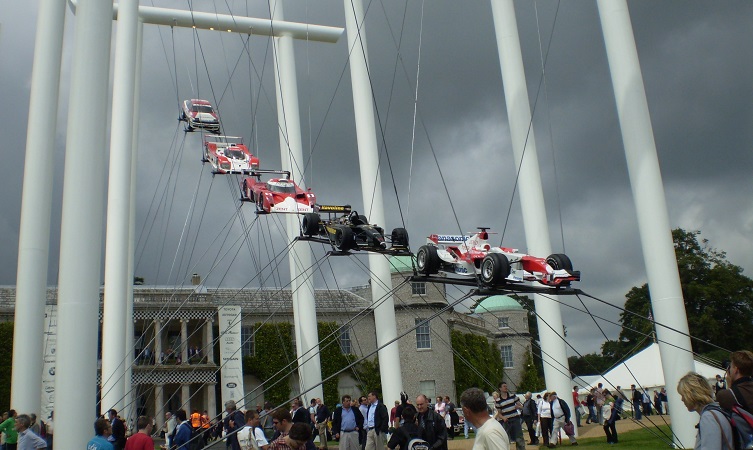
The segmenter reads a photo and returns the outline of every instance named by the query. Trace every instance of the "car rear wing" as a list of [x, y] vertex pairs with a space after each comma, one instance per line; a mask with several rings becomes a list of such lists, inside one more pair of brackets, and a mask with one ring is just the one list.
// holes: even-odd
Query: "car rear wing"
[[286, 175], [286, 179], [290, 180], [291, 175], [290, 171], [277, 170], [255, 169], [254, 169], [251, 174], [253, 176], [259, 176], [262, 174], [273, 174]]
[[224, 145], [225, 146], [232, 144], [243, 144], [243, 137], [231, 136], [218, 135], [216, 136], [208, 136], [205, 139], [205, 143], [212, 143], [216, 144], [220, 146]]
[[319, 209], [319, 212], [330, 213], [338, 213], [347, 214], [352, 212], [351, 205], [317, 205]]

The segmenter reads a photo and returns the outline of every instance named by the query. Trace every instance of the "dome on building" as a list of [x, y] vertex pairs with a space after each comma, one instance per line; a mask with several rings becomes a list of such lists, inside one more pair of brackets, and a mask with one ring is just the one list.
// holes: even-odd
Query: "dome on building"
[[413, 256], [392, 256], [389, 258], [390, 270], [391, 273], [413, 272]]
[[494, 312], [498, 311], [525, 310], [516, 300], [509, 296], [503, 295], [494, 295], [486, 298], [476, 305], [474, 309], [474, 313]]

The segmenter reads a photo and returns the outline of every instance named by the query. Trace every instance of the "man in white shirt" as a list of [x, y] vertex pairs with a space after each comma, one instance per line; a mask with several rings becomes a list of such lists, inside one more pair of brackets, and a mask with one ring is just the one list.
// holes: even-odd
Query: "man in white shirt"
[[238, 432], [238, 440], [242, 450], [267, 450], [269, 444], [260, 425], [260, 421], [259, 414], [253, 410], [248, 410], [245, 414], [246, 425]]
[[470, 422], [476, 429], [475, 441], [472, 450], [510, 450], [509, 438], [502, 426], [495, 420], [490, 417], [487, 411], [487, 405], [484, 392], [477, 388], [471, 388], [461, 393], [460, 402], [465, 419]]

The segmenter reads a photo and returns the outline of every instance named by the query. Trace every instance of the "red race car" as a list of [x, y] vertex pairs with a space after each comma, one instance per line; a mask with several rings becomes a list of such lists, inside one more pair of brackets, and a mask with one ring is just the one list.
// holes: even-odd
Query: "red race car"
[[220, 130], [220, 126], [219, 115], [208, 100], [194, 99], [183, 101], [181, 114], [179, 120], [187, 122], [186, 131], [190, 132], [197, 128], [205, 129], [211, 132], [219, 134]]
[[251, 154], [241, 137], [223, 136], [212, 136], [206, 138], [205, 142], [204, 157], [204, 161], [210, 163], [213, 168], [213, 173], [218, 174], [249, 174], [259, 168], [259, 159]]
[[[302, 189], [291, 180], [289, 172], [273, 171], [255, 171], [251, 176], [245, 177], [241, 183], [241, 200], [256, 203], [257, 214], [279, 213], [303, 214], [317, 212], [316, 197], [310, 188], [306, 191]], [[286, 178], [273, 178], [265, 182], [260, 181], [260, 173], [277, 173], [286, 175]]]
[[570, 260], [565, 254], [552, 254], [546, 258], [536, 257], [523, 253], [519, 253], [517, 249], [502, 247], [494, 247], [489, 244], [487, 228], [480, 228], [480, 231], [470, 236], [450, 235], [431, 235], [427, 240], [427, 244], [419, 248], [416, 258], [417, 270], [424, 275], [431, 275], [441, 271], [465, 277], [476, 278], [484, 285], [493, 287], [510, 283], [518, 283], [526, 281], [535, 281], [547, 286], [569, 286], [571, 282], [580, 280], [580, 271], [574, 271]]

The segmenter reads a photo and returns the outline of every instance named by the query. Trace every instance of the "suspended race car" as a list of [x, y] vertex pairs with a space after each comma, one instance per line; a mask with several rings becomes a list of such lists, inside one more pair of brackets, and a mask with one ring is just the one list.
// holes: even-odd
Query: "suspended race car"
[[470, 236], [444, 235], [432, 235], [427, 238], [427, 244], [419, 248], [416, 259], [417, 271], [423, 275], [432, 275], [441, 271], [465, 277], [477, 278], [483, 285], [491, 287], [503, 285], [507, 283], [521, 283], [525, 281], [535, 281], [547, 286], [569, 286], [571, 282], [580, 280], [580, 271], [574, 271], [570, 260], [565, 254], [553, 254], [545, 258], [537, 257], [522, 253], [515, 249], [503, 247], [492, 247], [488, 242], [488, 228], [480, 228], [480, 231]]
[[198, 99], [192, 99], [183, 101], [181, 113], [179, 120], [187, 122], [185, 131], [190, 132], [198, 128], [205, 129], [218, 135], [220, 131], [220, 123], [218, 114], [209, 101]]
[[259, 168], [259, 159], [253, 155], [243, 143], [242, 137], [222, 136], [214, 136], [205, 138], [204, 149], [204, 162], [209, 162], [213, 168], [213, 173], [218, 174], [248, 174]]
[[302, 235], [299, 239], [332, 244], [338, 252], [347, 252], [351, 250], [360, 250], [397, 255], [410, 255], [408, 234], [406, 228], [395, 228], [389, 237], [385, 236], [384, 229], [374, 224], [369, 224], [367, 217], [351, 210], [350, 206], [319, 205], [319, 212], [330, 214], [330, 219], [322, 220], [320, 214], [314, 213], [305, 214], [302, 220], [301, 231]]
[[[286, 171], [255, 170], [250, 177], [245, 177], [240, 184], [242, 201], [248, 201], [256, 203], [256, 214], [280, 213], [303, 214], [317, 212], [316, 197], [309, 187], [306, 192], [290, 179], [290, 173]], [[263, 173], [285, 174], [285, 178], [273, 178], [265, 182], [261, 181], [259, 176]]]

